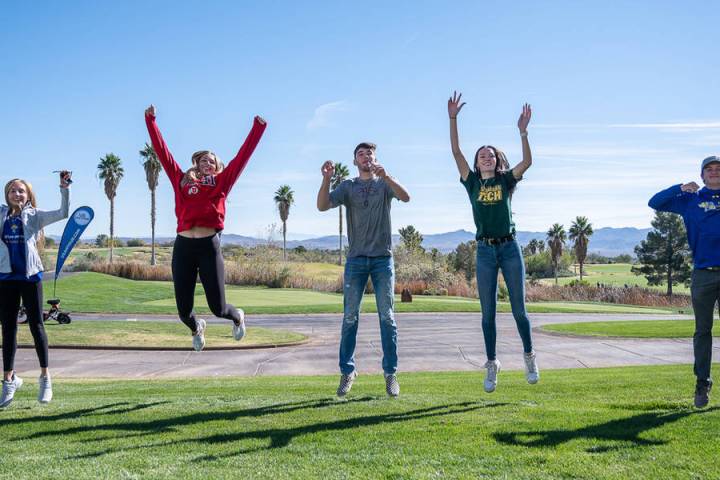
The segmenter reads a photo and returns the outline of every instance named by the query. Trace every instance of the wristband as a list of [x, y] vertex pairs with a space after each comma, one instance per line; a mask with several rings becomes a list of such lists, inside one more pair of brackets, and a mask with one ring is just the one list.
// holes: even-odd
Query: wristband
[[520, 132], [520, 136], [522, 137], [526, 137], [528, 136], [528, 132], [526, 131], [524, 132]]

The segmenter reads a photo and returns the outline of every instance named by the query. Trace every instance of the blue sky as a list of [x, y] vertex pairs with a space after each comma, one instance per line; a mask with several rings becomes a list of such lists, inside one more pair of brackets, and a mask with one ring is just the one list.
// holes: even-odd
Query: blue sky
[[[544, 232], [554, 221], [568, 225], [576, 215], [587, 215], [595, 227], [648, 226], [652, 215], [646, 200], [657, 190], [678, 182], [699, 181], [699, 162], [707, 155], [720, 153], [720, 58], [717, 51], [720, 3], [660, 1], [608, 2], [571, 1], [461, 2], [122, 1], [3, 1], [0, 5], [0, 160], [3, 183], [16, 176], [33, 182], [43, 208], [52, 208], [59, 202], [53, 170], [65, 167], [74, 171], [73, 205], [90, 204], [97, 212], [90, 236], [108, 231], [109, 204], [95, 175], [99, 158], [110, 151], [122, 157], [126, 173], [116, 199], [116, 233], [123, 236], [149, 236], [149, 195], [138, 153], [147, 138], [142, 111], [151, 102], [158, 107], [158, 123], [176, 159], [185, 168], [193, 151], [210, 148], [229, 161], [246, 136], [254, 114], [264, 115], [270, 126], [229, 198], [225, 232], [258, 236], [279, 219], [271, 197], [280, 184], [290, 184], [297, 197], [289, 217], [289, 236], [331, 234], [337, 231], [337, 214], [316, 212], [315, 203], [322, 162], [329, 159], [351, 165], [353, 147], [364, 139], [378, 143], [378, 160], [411, 192], [411, 203], [393, 205], [393, 227], [414, 224], [423, 234], [473, 228], [470, 206], [450, 155], [446, 100], [455, 88], [468, 100], [460, 119], [461, 146], [469, 158], [480, 144], [493, 144], [506, 151], [512, 164], [519, 162], [520, 142], [515, 124], [524, 101], [534, 105], [529, 137], [535, 160], [513, 201], [518, 229]], [[163, 176], [158, 192], [158, 235], [174, 235], [175, 223], [170, 185]]]

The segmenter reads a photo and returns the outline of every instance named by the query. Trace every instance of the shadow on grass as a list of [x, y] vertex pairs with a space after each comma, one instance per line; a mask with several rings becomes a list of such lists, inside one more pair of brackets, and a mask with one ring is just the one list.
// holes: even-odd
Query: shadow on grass
[[[139, 432], [138, 436], [177, 431], [177, 427], [182, 427], [216, 421], [230, 421], [246, 417], [259, 417], [265, 415], [270, 415], [287, 413], [302, 409], [327, 407], [338, 403], [334, 398], [321, 400], [283, 403], [268, 406], [234, 411], [218, 412], [205, 411], [168, 418], [162, 418], [145, 421], [108, 423], [97, 425], [82, 425], [69, 428], [36, 432], [18, 439], [28, 440], [52, 436], [61, 436], [79, 434], [87, 432], [115, 431], [130, 432]], [[374, 399], [371, 397], [360, 397], [349, 402], [365, 402]], [[126, 413], [120, 411], [116, 413]]]
[[43, 423], [62, 420], [67, 420], [100, 415], [116, 415], [129, 413], [169, 403], [168, 401], [160, 401], [151, 403], [135, 404], [133, 405], [127, 402], [120, 402], [92, 408], [81, 409], [76, 411], [60, 413], [53, 415], [39, 415], [23, 418], [8, 418], [0, 419], [0, 428], [7, 426], [16, 426], [22, 424], [37, 423], [41, 422]]
[[[515, 446], [534, 447], [556, 447], [561, 444], [575, 440], [590, 440], [610, 442], [629, 442], [631, 448], [644, 446], [661, 445], [667, 444], [668, 441], [644, 439], [639, 436], [650, 430], [658, 428], [691, 415], [697, 415], [711, 412], [720, 409], [720, 407], [715, 407], [701, 411], [685, 410], [686, 411], [644, 413], [621, 419], [612, 420], [602, 423], [574, 429], [564, 429], [540, 431], [497, 432], [492, 435], [498, 442]], [[604, 445], [598, 447], [594, 446], [587, 449], [588, 452], [604, 452], [623, 448], [623, 446]]]
[[[493, 403], [465, 402], [417, 409], [399, 413], [362, 416], [285, 428], [272, 428], [250, 431], [217, 434], [185, 439], [175, 439], [141, 445], [135, 445], [109, 449], [70, 457], [72, 459], [83, 459], [94, 458], [117, 452], [125, 452], [130, 450], [154, 448], [187, 444], [214, 445], [219, 445], [250, 440], [268, 440], [267, 446], [239, 449], [227, 455], [207, 455], [197, 458], [196, 462], [211, 461], [259, 451], [276, 449], [288, 446], [295, 438], [320, 432], [335, 431], [337, 432], [382, 424], [403, 422], [468, 412], [482, 408], [504, 407], [507, 403]], [[286, 413], [305, 408], [320, 408], [332, 405], [339, 405], [336, 400], [321, 400], [277, 405], [255, 409], [227, 412], [204, 413], [161, 420], [131, 424], [127, 423], [89, 427], [52, 432], [53, 435], [64, 435], [74, 433], [78, 430], [91, 431], [104, 430], [145, 431], [144, 436], [174, 430], [178, 426], [186, 426], [193, 423], [218, 420], [233, 420], [239, 417]], [[349, 400], [342, 404], [364, 402], [375, 399], [370, 397]], [[136, 437], [144, 434], [130, 435]]]

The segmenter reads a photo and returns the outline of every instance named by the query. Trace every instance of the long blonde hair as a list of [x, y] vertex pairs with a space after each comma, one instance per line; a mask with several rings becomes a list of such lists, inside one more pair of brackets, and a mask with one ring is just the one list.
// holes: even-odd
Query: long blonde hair
[[[37, 208], [37, 200], [32, 185], [25, 180], [19, 178], [15, 178], [6, 183], [4, 191], [5, 195], [5, 200], [10, 213], [15, 213], [9, 199], [10, 191], [14, 183], [22, 183], [27, 191], [28, 202], [33, 208]], [[36, 244], [41, 251], [44, 247], [44, 230], [39, 230]]]
[[182, 187], [189, 183], [193, 183], [199, 180], [201, 176], [198, 166], [200, 159], [206, 155], [210, 156], [215, 160], [216, 166], [215, 174], [219, 174], [224, 168], [224, 164], [214, 152], [207, 150], [201, 150], [193, 153], [191, 160], [192, 162], [192, 167], [186, 171], [181, 183]]
[[37, 208], [36, 197], [33, 190], [32, 185], [28, 182], [20, 178], [16, 178], [9, 181], [5, 186], [4, 193], [5, 191], [5, 200], [11, 212], [13, 212], [13, 207], [9, 206], [11, 205], [9, 198], [10, 191], [14, 183], [22, 183], [27, 191], [28, 198], [28, 202], [33, 208]]

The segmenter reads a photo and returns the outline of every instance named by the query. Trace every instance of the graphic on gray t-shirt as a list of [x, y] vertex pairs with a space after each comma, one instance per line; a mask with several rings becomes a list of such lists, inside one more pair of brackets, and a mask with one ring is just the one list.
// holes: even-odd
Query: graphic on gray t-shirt
[[392, 255], [391, 224], [390, 211], [392, 198], [396, 198], [391, 188], [383, 179], [377, 178], [366, 180], [355, 178], [344, 181], [330, 193], [330, 201], [333, 208], [344, 204], [346, 211], [349, 245], [348, 258], [360, 256], [366, 256], [375, 257]]

